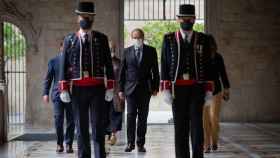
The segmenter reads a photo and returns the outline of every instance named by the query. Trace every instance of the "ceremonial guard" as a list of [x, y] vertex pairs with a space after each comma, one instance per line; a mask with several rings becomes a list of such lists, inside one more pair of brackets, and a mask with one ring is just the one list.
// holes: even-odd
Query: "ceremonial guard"
[[209, 66], [212, 56], [209, 48], [208, 35], [194, 31], [193, 30], [193, 26], [195, 22], [195, 6], [183, 4], [184, 5], [180, 5], [178, 17], [177, 21], [180, 25], [180, 30], [171, 33], [167, 33], [164, 37], [162, 49], [161, 64], [161, 87], [163, 98], [167, 103], [172, 104], [175, 132], [175, 148], [176, 158], [190, 158], [189, 135], [191, 135], [192, 152], [193, 158], [203, 158], [203, 122], [202, 118], [203, 112], [203, 107], [205, 100], [211, 99], [212, 89], [212, 84], [210, 74], [211, 70]]
[[[95, 11], [95, 6], [93, 2], [80, 2], [76, 11], [80, 28], [77, 32], [69, 34], [64, 41], [64, 46], [61, 63], [60, 74], [60, 89], [61, 93], [60, 97], [62, 101], [67, 102], [72, 101], [77, 130], [78, 142], [78, 158], [91, 158], [91, 150], [89, 130], [89, 119], [91, 122], [93, 143], [94, 145], [94, 158], [104, 158], [106, 157], [104, 145], [104, 120], [103, 116], [104, 100], [111, 101], [113, 98], [113, 92], [114, 78], [112, 62], [110, 54], [110, 50], [107, 36], [97, 31], [93, 31], [91, 28], [94, 21]], [[105, 76], [107, 83], [105, 88]]]

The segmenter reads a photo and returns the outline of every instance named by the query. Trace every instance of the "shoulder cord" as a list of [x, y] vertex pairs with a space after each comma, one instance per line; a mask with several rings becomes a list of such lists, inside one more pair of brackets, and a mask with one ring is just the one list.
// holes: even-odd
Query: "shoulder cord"
[[[174, 99], [175, 97], [175, 92], [174, 94], [175, 89], [175, 85], [177, 78], [179, 69], [180, 61], [180, 54], [181, 50], [180, 39], [180, 31], [176, 31], [178, 32], [175, 32], [175, 36], [177, 44], [178, 50], [178, 52], [177, 65], [174, 79], [171, 81], [172, 85], [172, 95]], [[194, 30], [194, 34], [193, 34], [195, 39], [193, 47], [194, 51], [194, 57], [195, 65], [196, 79], [198, 79], [197, 64], [197, 58], [196, 60], [197, 56], [196, 58], [197, 54], [197, 47], [196, 49], [197, 41], [197, 36], [195, 31]]]

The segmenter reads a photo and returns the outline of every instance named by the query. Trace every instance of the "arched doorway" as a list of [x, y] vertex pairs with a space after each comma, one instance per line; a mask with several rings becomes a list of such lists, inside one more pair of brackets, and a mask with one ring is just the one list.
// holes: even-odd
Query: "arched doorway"
[[[179, 29], [179, 25], [176, 23], [177, 15], [180, 4], [191, 4], [195, 5], [196, 9], [196, 23], [194, 26], [194, 30], [201, 32], [205, 32], [205, 12], [206, 0], [124, 0], [124, 47], [127, 47], [131, 45], [130, 39], [130, 35], [131, 31], [135, 28], [141, 28], [145, 33], [145, 43], [155, 47], [158, 53], [159, 63], [160, 65], [160, 61], [162, 42], [164, 34], [170, 32], [175, 31]], [[160, 94], [157, 96], [151, 98], [150, 103], [150, 111], [148, 119], [148, 124], [167, 124], [173, 122], [172, 117], [172, 113], [171, 106], [164, 103], [161, 98]]]
[[19, 27], [9, 22], [3, 21], [3, 40], [4, 46], [3, 51], [4, 49], [3, 57], [5, 65], [4, 65], [6, 85], [7, 85], [7, 93], [8, 115], [8, 121], [9, 125], [21, 124], [25, 124], [25, 118], [26, 96], [26, 47], [27, 49], [26, 43], [26, 39]]

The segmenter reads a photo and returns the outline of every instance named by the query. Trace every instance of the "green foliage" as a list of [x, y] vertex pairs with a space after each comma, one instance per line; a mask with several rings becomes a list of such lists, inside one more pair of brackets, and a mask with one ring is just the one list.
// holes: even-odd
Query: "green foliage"
[[[156, 48], [158, 53], [158, 57], [160, 57], [160, 55], [162, 44], [164, 34], [165, 34], [169, 32], [174, 32], [178, 30], [179, 28], [179, 24], [175, 21], [154, 21], [152, 22], [148, 22], [141, 28], [144, 30], [145, 34], [145, 42], [150, 45]], [[199, 32], [204, 32], [204, 24], [198, 23], [197, 22], [194, 26], [194, 30], [198, 31]], [[128, 37], [128, 33], [126, 32], [125, 32], [125, 38], [127, 41]], [[126, 29], [125, 29], [126, 31], [128, 30]]]
[[5, 21], [4, 26], [4, 54], [6, 58], [11, 58], [15, 59], [19, 57], [24, 56], [26, 51], [26, 41], [23, 35], [19, 29], [19, 28], [14, 25], [10, 23], [6, 23]]
[[[143, 28], [144, 32], [146, 33], [146, 37], [145, 37], [147, 44], [148, 44], [156, 48], [158, 53], [160, 53], [162, 45], [163, 38], [164, 34], [165, 34], [169, 32], [174, 32], [178, 30], [179, 28], [179, 26], [177, 22], [173, 21], [159, 21], [155, 22], [150, 22], [146, 24]], [[195, 24], [193, 29], [199, 32], [203, 32], [204, 30], [204, 25], [202, 24]]]

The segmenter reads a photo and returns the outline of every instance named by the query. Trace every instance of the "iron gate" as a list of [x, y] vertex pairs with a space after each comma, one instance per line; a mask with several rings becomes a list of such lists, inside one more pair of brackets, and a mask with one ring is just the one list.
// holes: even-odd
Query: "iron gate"
[[4, 52], [5, 74], [6, 82], [7, 86], [8, 106], [8, 118], [9, 124], [23, 124], [25, 121], [26, 94], [26, 40], [20, 29], [14, 24], [7, 22], [3, 22], [4, 46]]
[[124, 7], [124, 20], [127, 21], [145, 21], [145, 20], [149, 21], [168, 20], [174, 20], [176, 19], [176, 15], [180, 4], [191, 4], [195, 5], [197, 18], [199, 20], [204, 20], [204, 6], [205, 0], [125, 0]]

